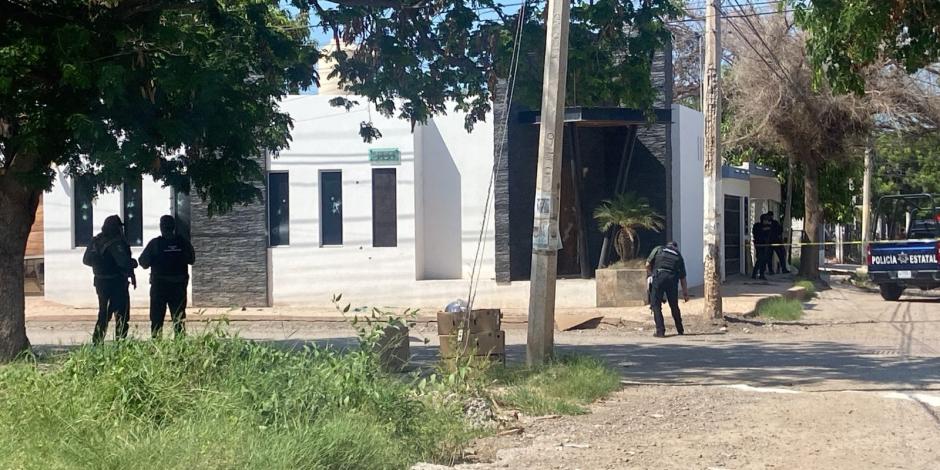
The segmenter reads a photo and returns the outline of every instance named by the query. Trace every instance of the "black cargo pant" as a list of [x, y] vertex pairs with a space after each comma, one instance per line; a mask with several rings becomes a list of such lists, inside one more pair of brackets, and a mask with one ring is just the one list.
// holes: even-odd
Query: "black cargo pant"
[[185, 311], [187, 303], [187, 282], [152, 281], [150, 292], [150, 309], [151, 331], [152, 337], [157, 337], [161, 335], [167, 309], [169, 309], [174, 329], [175, 335], [179, 336], [185, 333], [184, 321], [186, 316]]
[[772, 252], [770, 247], [763, 244], [755, 245], [755, 252], [756, 258], [751, 277], [754, 278], [758, 277], [764, 278], [765, 274], [768, 269], [772, 271]]
[[[783, 246], [783, 240], [773, 242], [776, 245], [772, 247], [773, 255], [777, 255], [776, 256], [778, 262], [777, 266], [779, 272], [785, 272], [789, 270], [788, 265], [787, 255], [787, 251], [785, 246]], [[773, 263], [771, 261], [770, 265], [772, 270]], [[771, 260], [773, 257], [771, 255]]]
[[94, 344], [100, 344], [104, 339], [111, 317], [114, 316], [116, 320], [115, 331], [115, 339], [125, 339], [128, 333], [129, 311], [129, 302], [128, 283], [126, 279], [104, 279], [96, 278], [94, 282], [98, 299], [98, 316], [92, 339]]
[[684, 330], [678, 300], [678, 275], [671, 271], [657, 271], [653, 276], [651, 288], [651, 307], [653, 311], [655, 325], [657, 334], [661, 335], [665, 333], [665, 328], [664, 319], [662, 311], [662, 298], [665, 295], [670, 308], [677, 332], [684, 335]]

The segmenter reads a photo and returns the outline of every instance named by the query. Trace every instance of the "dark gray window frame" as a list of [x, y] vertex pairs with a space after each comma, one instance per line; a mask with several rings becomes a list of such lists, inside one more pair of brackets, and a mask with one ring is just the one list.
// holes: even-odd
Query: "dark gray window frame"
[[[268, 183], [267, 187], [268, 199], [268, 225], [269, 247], [290, 246], [290, 179], [288, 171], [272, 171], [268, 173]], [[283, 186], [279, 180], [276, 188], [272, 181], [284, 177]], [[275, 189], [282, 190], [280, 194], [275, 194]]]
[[191, 205], [190, 194], [178, 188], [171, 186], [171, 214], [174, 218], [176, 223], [176, 232], [188, 240], [191, 239]]
[[[122, 183], [121, 194], [121, 201], [122, 221], [124, 222], [125, 236], [130, 246], [137, 247], [143, 246], [144, 237], [143, 230], [143, 183], [142, 178], [135, 182], [137, 185], [137, 194], [133, 201], [128, 200], [128, 196], [134, 188], [129, 188], [128, 182]], [[128, 213], [128, 203], [133, 203], [133, 210], [131, 214]]]
[[[74, 247], [86, 247], [92, 240], [94, 236], [94, 189], [89, 178], [79, 176], [72, 179], [72, 241]], [[87, 201], [88, 206], [87, 211], [88, 221], [80, 221], [80, 206]]]
[[[397, 168], [386, 168], [372, 168], [372, 231], [373, 247], [382, 248], [398, 247], [397, 224], [398, 220], [397, 209]], [[391, 175], [391, 183], [390, 187], [384, 184], [388, 175]]]
[[[342, 170], [320, 170], [318, 175], [320, 235], [320, 247], [337, 246], [343, 246], [344, 240], [343, 205], [342, 177], [343, 173]], [[326, 201], [326, 189], [324, 176], [330, 174], [339, 174], [338, 186], [339, 190], [339, 197], [338, 216], [332, 213], [333, 209], [331, 206], [332, 201]], [[338, 231], [334, 231], [331, 227], [326, 227], [329, 220], [338, 220]], [[328, 216], [327, 210], [331, 211]]]

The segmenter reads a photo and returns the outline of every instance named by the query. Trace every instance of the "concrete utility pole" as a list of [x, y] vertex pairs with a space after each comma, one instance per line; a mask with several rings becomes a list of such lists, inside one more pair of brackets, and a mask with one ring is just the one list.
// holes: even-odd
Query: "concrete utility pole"
[[542, 103], [533, 235], [533, 247], [528, 318], [527, 351], [527, 362], [530, 366], [543, 364], [552, 357], [554, 336], [554, 318], [557, 265], [557, 253], [561, 246], [559, 231], [559, 214], [562, 161], [564, 115], [568, 46], [569, 13], [570, 7], [568, 0], [549, 0], [548, 8]]
[[864, 156], [863, 196], [862, 207], [862, 257], [866, 256], [871, 235], [870, 217], [871, 219], [871, 201], [872, 197], [871, 190], [871, 180], [873, 167], [874, 149], [874, 144], [873, 139], [869, 136]]
[[723, 315], [721, 292], [720, 224], [722, 197], [720, 184], [722, 161], [720, 146], [720, 122], [721, 118], [720, 101], [720, 81], [719, 64], [721, 52], [720, 39], [720, 0], [707, 0], [705, 18], [705, 71], [703, 79], [704, 95], [703, 105], [704, 115], [704, 241], [704, 278], [705, 284], [704, 299], [705, 303], [704, 312], [706, 318], [720, 319]]

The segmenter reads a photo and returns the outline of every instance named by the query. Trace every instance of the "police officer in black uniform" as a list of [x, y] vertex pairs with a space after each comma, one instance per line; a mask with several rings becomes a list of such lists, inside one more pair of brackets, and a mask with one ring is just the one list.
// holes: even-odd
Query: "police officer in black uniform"
[[774, 213], [771, 211], [765, 214], [770, 221], [771, 228], [770, 233], [770, 240], [772, 244], [771, 250], [772, 254], [768, 257], [770, 261], [768, 268], [770, 274], [774, 274], [773, 269], [773, 255], [776, 255], [778, 262], [778, 269], [780, 273], [787, 274], [789, 273], [786, 249], [784, 245], [784, 229], [782, 224], [774, 217]]
[[772, 228], [766, 214], [762, 214], [758, 223], [755, 223], [752, 228], [752, 241], [755, 247], [755, 252], [756, 258], [752, 273], [752, 279], [768, 280], [765, 275], [772, 262], [771, 256], [772, 256], [770, 244]]
[[167, 308], [169, 308], [176, 336], [184, 334], [185, 311], [187, 300], [187, 287], [189, 279], [188, 266], [194, 264], [195, 260], [194, 250], [190, 242], [176, 232], [176, 223], [172, 216], [167, 215], [160, 218], [161, 236], [150, 240], [140, 258], [140, 265], [145, 269], [151, 268], [150, 313], [152, 337], [156, 338], [161, 335]]
[[662, 310], [662, 299], [664, 295], [668, 301], [678, 335], [683, 335], [684, 331], [678, 301], [678, 285], [681, 284], [684, 301], [688, 302], [689, 298], [686, 277], [686, 272], [684, 260], [675, 242], [670, 242], [654, 249], [648, 258], [646, 266], [648, 275], [652, 275], [650, 300], [656, 326], [655, 337], [665, 337], [665, 328]]
[[83, 258], [83, 263], [93, 268], [95, 289], [98, 299], [98, 317], [92, 339], [94, 344], [100, 344], [103, 340], [112, 315], [116, 318], [115, 339], [123, 339], [127, 337], [129, 316], [129, 299], [128, 286], [129, 280], [136, 289], [136, 279], [134, 271], [138, 264], [132, 257], [130, 248], [125, 238], [121, 219], [116, 214], [105, 218], [100, 234], [96, 235], [86, 249]]

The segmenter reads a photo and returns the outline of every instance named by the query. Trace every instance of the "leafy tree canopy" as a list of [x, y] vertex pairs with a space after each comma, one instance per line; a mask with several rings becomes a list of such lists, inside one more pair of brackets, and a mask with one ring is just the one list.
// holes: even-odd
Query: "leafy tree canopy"
[[866, 88], [863, 71], [867, 66], [878, 63], [886, 57], [897, 60], [909, 73], [923, 68], [940, 58], [940, 2], [933, 0], [790, 0], [795, 4], [797, 22], [810, 33], [807, 45], [811, 60], [815, 66], [816, 81], [826, 77], [836, 92], [850, 91], [862, 94]]
[[885, 133], [876, 139], [876, 156], [873, 175], [875, 182], [874, 189], [877, 196], [902, 193], [918, 193], [925, 192], [940, 195], [940, 136], [932, 134], [915, 137], [899, 135], [895, 133]]
[[290, 120], [275, 103], [286, 94], [313, 85], [318, 51], [309, 39], [307, 6], [295, 1], [295, 14], [281, 7], [277, 1], [253, 0], [204, 1], [174, 0], [38, 0], [27, 2], [5, 2], [0, 25], [0, 179], [13, 178], [26, 188], [45, 189], [51, 184], [55, 165], [65, 167], [70, 173], [93, 176], [100, 187], [113, 186], [147, 172], [163, 182], [185, 186], [187, 181], [218, 210], [255, 197], [258, 190], [250, 183], [261, 178], [260, 167], [253, 157], [285, 147], [289, 138]]
[[[354, 0], [355, 4], [343, 3], [327, 10], [312, 2], [325, 30], [329, 32], [339, 46], [330, 54], [337, 64], [333, 74], [350, 94], [364, 96], [384, 115], [423, 123], [433, 114], [445, 112], [448, 101], [456, 101], [460, 110], [467, 112], [466, 125], [468, 130], [490, 110], [495, 82], [510, 76], [514, 53], [519, 55], [514, 99], [530, 107], [538, 107], [541, 99], [547, 6], [543, 2], [527, 1], [511, 14], [504, 13], [504, 7], [492, 0], [416, 0], [397, 10], [375, 5], [373, 0]], [[657, 96], [650, 79], [653, 52], [663, 49], [670, 37], [664, 22], [683, 12], [679, 0], [572, 0], [566, 102], [570, 105], [622, 105], [649, 109]], [[349, 100], [335, 99], [335, 105], [350, 105]], [[351, 52], [343, 49], [346, 44], [355, 44]], [[522, 34], [515, 34], [522, 18]]]
[[[665, 25], [668, 19], [678, 17], [683, 11], [682, 3], [674, 0], [646, 0], [638, 3], [631, 0], [608, 0], [588, 1], [574, 0], [571, 9], [566, 95], [566, 104], [572, 106], [625, 106], [643, 109], [651, 108], [656, 98], [656, 92], [650, 79], [654, 53], [664, 50], [672, 35]], [[542, 89], [545, 27], [544, 18], [547, 13], [545, 9], [529, 8], [525, 14], [525, 29], [520, 44], [521, 50], [516, 93], [517, 101], [532, 107], [539, 107]], [[511, 36], [504, 35], [498, 63], [500, 76], [507, 76], [513, 44]]]

